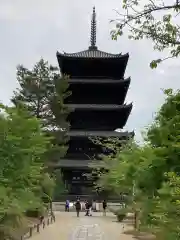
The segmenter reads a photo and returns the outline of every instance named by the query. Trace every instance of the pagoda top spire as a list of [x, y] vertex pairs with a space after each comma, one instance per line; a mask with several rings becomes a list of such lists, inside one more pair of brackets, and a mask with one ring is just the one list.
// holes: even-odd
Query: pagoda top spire
[[[60, 69], [64, 58], [70, 59], [70, 58], [75, 60], [78, 59], [98, 59], [103, 58], [107, 60], [108, 61], [111, 59], [116, 59], [116, 61], [123, 61], [124, 66], [126, 66], [129, 56], [129, 54], [128, 53], [124, 54], [120, 53], [116, 54], [105, 52], [98, 49], [96, 45], [96, 30], [97, 32], [96, 25], [96, 14], [95, 7], [93, 7], [93, 10], [91, 22], [90, 40], [90, 44], [87, 50], [79, 51], [80, 52], [68, 53], [67, 52], [61, 53], [57, 52], [56, 54], [60, 65]], [[66, 62], [65, 65], [67, 64]], [[70, 75], [72, 75], [71, 73]]]
[[97, 50], [96, 41], [96, 14], [95, 7], [94, 5], [93, 10], [91, 22], [91, 33], [90, 40], [91, 44], [89, 48], [91, 50]]

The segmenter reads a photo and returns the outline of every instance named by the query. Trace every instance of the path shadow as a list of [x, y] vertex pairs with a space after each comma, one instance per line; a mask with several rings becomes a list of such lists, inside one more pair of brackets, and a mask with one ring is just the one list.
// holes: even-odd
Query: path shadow
[[154, 235], [144, 232], [136, 232], [138, 231], [131, 229], [133, 230], [129, 230], [122, 232], [126, 235], [129, 235], [133, 237], [134, 239], [141, 240], [154, 240], [156, 239]]

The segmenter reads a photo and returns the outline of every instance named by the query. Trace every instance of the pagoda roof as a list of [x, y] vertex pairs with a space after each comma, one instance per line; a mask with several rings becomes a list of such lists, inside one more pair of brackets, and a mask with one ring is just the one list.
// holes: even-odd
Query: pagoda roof
[[69, 84], [130, 84], [131, 78], [129, 77], [130, 78], [116, 80], [112, 79], [108, 79], [104, 78], [105, 79], [101, 78], [103, 79], [96, 78], [98, 79], [92, 78], [94, 79], [89, 78], [91, 79], [85, 78], [83, 79], [69, 78], [68, 81]]
[[[99, 104], [116, 104], [120, 105], [124, 104], [125, 99], [128, 91], [131, 80], [130, 78], [125, 79], [101, 78], [100, 79], [96, 78], [95, 79], [91, 78], [69, 78], [67, 79], [69, 87], [69, 90], [72, 94], [67, 97], [64, 102], [66, 104]], [[101, 95], [99, 98], [99, 94]]]
[[129, 54], [127, 53], [123, 55], [122, 53], [114, 54], [106, 52], [99, 50], [98, 49], [96, 45], [96, 15], [95, 8], [94, 6], [91, 22], [91, 28], [90, 43], [91, 43], [88, 49], [87, 50], [71, 53], [65, 53], [67, 52], [61, 53], [57, 52], [57, 54], [56, 54], [58, 59], [61, 58], [91, 58], [95, 59], [96, 58], [98, 59], [105, 58], [109, 59], [110, 58], [116, 59], [127, 58], [128, 60]]
[[61, 58], [89, 58], [93, 59], [98, 58], [98, 59], [105, 58], [110, 59], [108, 58], [119, 59], [127, 59], [129, 58], [129, 54], [128, 53], [124, 54], [120, 53], [118, 54], [114, 54], [98, 50], [97, 48], [93, 49], [89, 48], [90, 49], [82, 51], [78, 52], [70, 53], [63, 52], [65, 53], [59, 53], [57, 50], [57, 55], [56, 53], [58, 59]]
[[134, 136], [134, 132], [130, 132], [126, 131], [124, 132], [108, 131], [88, 131], [76, 130], [72, 130], [68, 132], [67, 131], [67, 136], [72, 137], [132, 137]]
[[66, 104], [64, 105], [71, 109], [82, 109], [87, 110], [85, 109], [98, 110], [116, 110], [127, 109], [131, 110], [132, 108], [132, 103], [128, 104], [121, 105], [109, 104]]

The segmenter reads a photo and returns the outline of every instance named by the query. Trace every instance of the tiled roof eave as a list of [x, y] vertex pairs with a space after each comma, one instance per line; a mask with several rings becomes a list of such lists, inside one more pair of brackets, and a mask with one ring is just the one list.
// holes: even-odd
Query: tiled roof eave
[[129, 85], [131, 80], [130, 77], [129, 77], [125, 79], [113, 80], [115, 79], [106, 79], [104, 76], [104, 79], [97, 79], [99, 78], [95, 79], [92, 78], [88, 79], [84, 78], [84, 79], [79, 78], [75, 79], [77, 78], [72, 78], [68, 79], [68, 82], [71, 84], [82, 84], [80, 83], [85, 84], [111, 84], [120, 85], [118, 84], [122, 85], [124, 84], [125, 86]]
[[64, 105], [70, 109], [80, 109], [84, 110], [88, 109], [97, 110], [120, 110], [127, 109], [131, 110], [133, 105], [132, 103], [128, 104], [121, 105], [105, 104], [66, 104]]
[[106, 137], [104, 138], [109, 137], [119, 137], [117, 138], [126, 137], [132, 137], [134, 136], [134, 132], [123, 132], [107, 131], [86, 131], [78, 130], [80, 131], [76, 130], [69, 130], [71, 131], [67, 132], [67, 136], [72, 137]]
[[128, 53], [124, 54], [113, 54], [97, 50], [94, 51], [87, 50], [83, 51], [75, 53], [62, 53], [64, 54], [57, 52], [57, 57], [63, 58], [67, 58], [74, 59], [72, 58], [85, 59], [87, 58], [92, 59], [99, 59], [97, 58], [101, 59], [102, 58], [107, 59], [111, 58], [112, 59], [117, 59], [128, 58], [129, 56], [129, 54]]

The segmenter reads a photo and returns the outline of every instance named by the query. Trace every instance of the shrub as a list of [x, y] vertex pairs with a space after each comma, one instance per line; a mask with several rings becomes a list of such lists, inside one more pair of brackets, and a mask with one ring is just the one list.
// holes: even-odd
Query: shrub
[[116, 211], [115, 214], [117, 218], [118, 222], [122, 222], [126, 216], [127, 212], [126, 213], [126, 209], [120, 209]]

